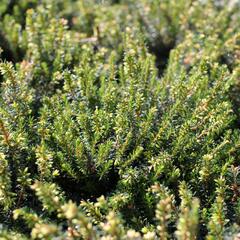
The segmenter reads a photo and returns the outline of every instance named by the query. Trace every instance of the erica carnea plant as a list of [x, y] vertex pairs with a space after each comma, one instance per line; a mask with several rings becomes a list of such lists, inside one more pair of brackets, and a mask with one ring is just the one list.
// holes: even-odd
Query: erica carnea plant
[[143, 0], [99, 1], [65, 0], [57, 1], [1, 1], [0, 6], [0, 46], [1, 50], [0, 71], [1, 86], [0, 91], [0, 239], [100, 239], [105, 240], [130, 239], [134, 240], [177, 239], [181, 240], [204, 239], [233, 239], [238, 235], [240, 222], [239, 157], [240, 150], [239, 111], [240, 7], [238, 1], [147, 1]]

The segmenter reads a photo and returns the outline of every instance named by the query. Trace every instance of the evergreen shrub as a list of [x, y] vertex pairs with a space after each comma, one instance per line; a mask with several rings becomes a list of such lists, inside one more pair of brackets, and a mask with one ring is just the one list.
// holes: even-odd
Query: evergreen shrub
[[8, 1], [3, 0], [0, 4], [0, 156], [0, 239], [64, 239], [115, 240], [119, 239], [134, 240], [176, 239], [181, 240], [206, 239], [238, 239], [240, 228], [240, 163], [239, 99], [240, 85], [240, 1], [210, 0], [203, 1], [197, 0], [121, 0], [117, 1], [49, 0], [38, 1], [34, 0]]

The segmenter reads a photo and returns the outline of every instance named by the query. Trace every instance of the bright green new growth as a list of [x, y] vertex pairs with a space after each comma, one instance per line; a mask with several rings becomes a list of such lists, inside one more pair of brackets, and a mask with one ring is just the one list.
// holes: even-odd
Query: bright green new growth
[[130, 239], [134, 240], [177, 239], [181, 240], [204, 239], [222, 239], [235, 236], [240, 228], [239, 152], [240, 146], [238, 123], [240, 60], [240, 7], [238, 2], [202, 1], [129, 0], [100, 2], [79, 0], [39, 1], [24, 0], [20, 1], [1, 1], [0, 6], [1, 87], [0, 98], [0, 239], [97, 239], [105, 240]]

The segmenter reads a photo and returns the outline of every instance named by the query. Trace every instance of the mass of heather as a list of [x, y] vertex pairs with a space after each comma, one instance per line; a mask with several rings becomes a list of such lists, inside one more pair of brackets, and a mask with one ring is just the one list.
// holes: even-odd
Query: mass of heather
[[240, 0], [235, 0], [0, 0], [0, 240], [197, 240], [240, 240]]

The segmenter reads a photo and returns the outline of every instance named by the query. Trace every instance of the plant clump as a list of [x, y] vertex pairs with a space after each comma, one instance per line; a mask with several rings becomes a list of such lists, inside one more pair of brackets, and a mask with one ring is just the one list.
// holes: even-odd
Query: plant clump
[[169, 1], [165, 0], [140, 0], [98, 1], [66, 0], [40, 1], [30, 0], [14, 1], [0, 3], [0, 176], [0, 239], [68, 239], [115, 240], [119, 239], [134, 240], [176, 239], [181, 240], [204, 239], [237, 239], [240, 228], [240, 177], [239, 173], [240, 135], [239, 126], [240, 28], [240, 5], [238, 1], [190, 0]]

